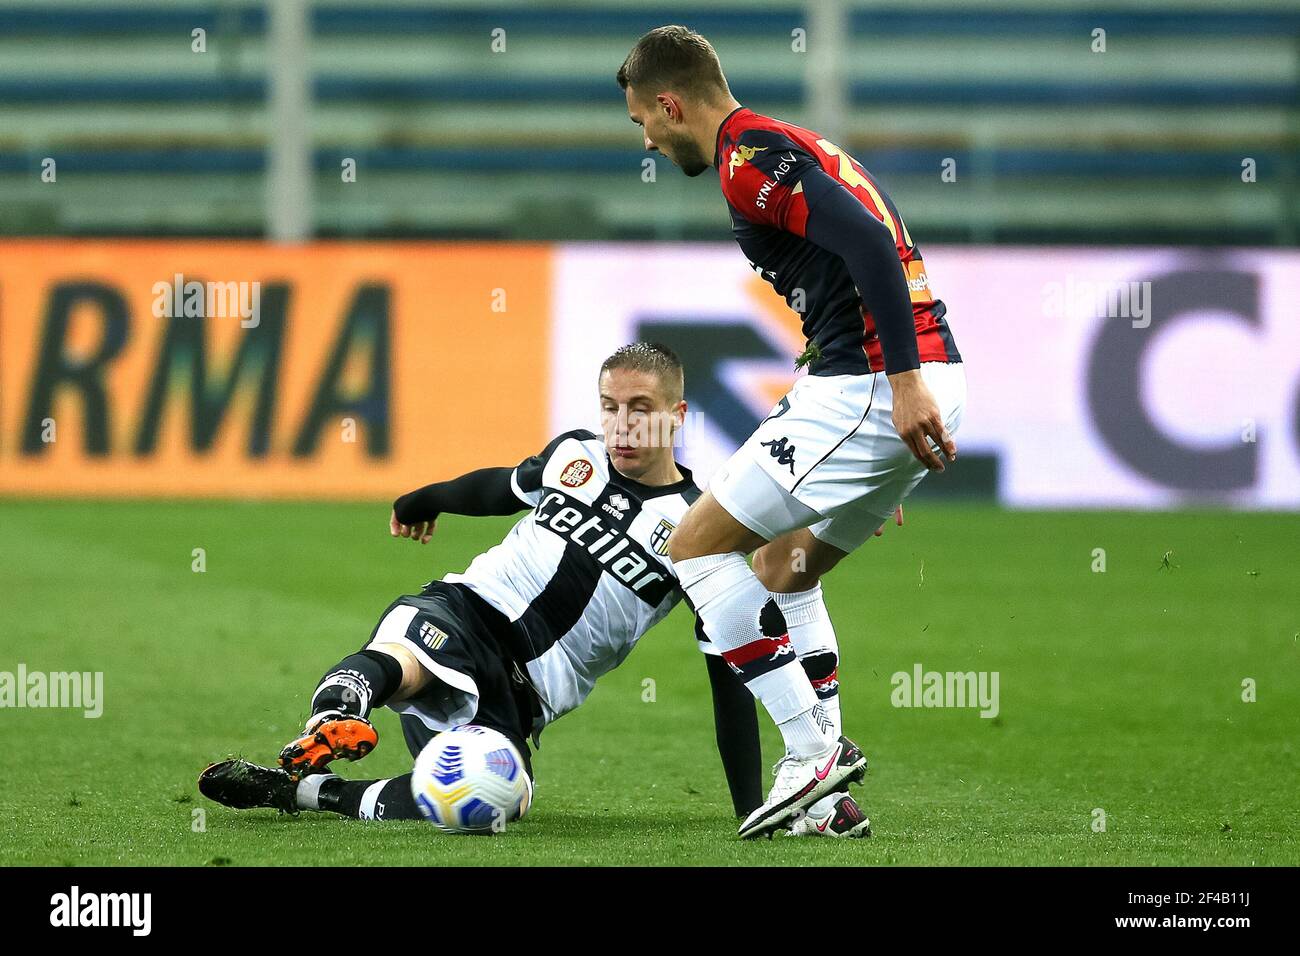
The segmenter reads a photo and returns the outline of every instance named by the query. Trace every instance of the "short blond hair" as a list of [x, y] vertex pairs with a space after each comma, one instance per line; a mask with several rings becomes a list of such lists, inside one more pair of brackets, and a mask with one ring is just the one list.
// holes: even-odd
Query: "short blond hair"
[[600, 375], [615, 369], [623, 369], [643, 372], [655, 375], [663, 384], [670, 399], [674, 403], [682, 399], [684, 392], [684, 372], [682, 364], [676, 353], [665, 345], [651, 342], [637, 342], [621, 346], [603, 362], [600, 369]]

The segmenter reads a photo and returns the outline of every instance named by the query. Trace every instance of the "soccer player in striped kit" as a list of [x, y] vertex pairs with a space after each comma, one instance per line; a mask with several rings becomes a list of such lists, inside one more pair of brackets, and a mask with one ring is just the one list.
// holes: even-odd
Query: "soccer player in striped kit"
[[[751, 838], [793, 823], [796, 832], [810, 825], [809, 812], [865, 768], [865, 756], [841, 731], [838, 709], [825, 694], [835, 674], [837, 642], [821, 592], [820, 578], [882, 527], [925, 474], [956, 458], [954, 438], [965, 405], [966, 377], [940, 301], [932, 295], [923, 261], [897, 209], [868, 172], [842, 149], [816, 133], [754, 112], [733, 98], [715, 51], [705, 38], [682, 26], [663, 26], [641, 36], [617, 73], [630, 119], [641, 128], [645, 149], [662, 154], [691, 177], [715, 168], [731, 217], [733, 235], [751, 266], [801, 314], [807, 347], [796, 363], [808, 371], [719, 472], [673, 534], [669, 549], [680, 581], [711, 637], [779, 727], [787, 748], [767, 800], [742, 823], [740, 835]], [[821, 694], [795, 659], [819, 663]], [[756, 551], [753, 571], [744, 557]]]
[[[325, 810], [360, 819], [419, 819], [408, 774], [389, 779], [347, 780], [327, 770], [332, 760], [363, 758], [379, 741], [369, 713], [383, 705], [399, 713], [407, 745], [413, 757], [439, 732], [467, 722], [489, 727], [510, 737], [533, 779], [527, 740], [585, 701], [598, 679], [623, 661], [643, 635], [683, 599], [667, 550], [671, 531], [700, 493], [687, 468], [674, 461], [673, 440], [686, 415], [681, 362], [668, 348], [638, 342], [614, 352], [602, 365], [598, 383], [603, 434], [570, 430], [515, 467], [486, 468], [403, 495], [394, 504], [390, 533], [427, 544], [442, 513], [478, 516], [524, 514], [499, 545], [476, 557], [464, 572], [449, 575], [391, 603], [363, 647], [327, 670], [313, 691], [304, 733], [284, 748], [276, 769], [233, 758], [208, 767], [199, 779], [202, 794], [235, 809]], [[717, 741], [735, 810], [743, 817], [761, 802], [759, 737], [753, 699], [696, 623], [696, 636], [706, 657], [713, 697]], [[869, 835], [869, 823], [851, 797], [843, 793], [819, 825], [797, 835], [857, 837]]]

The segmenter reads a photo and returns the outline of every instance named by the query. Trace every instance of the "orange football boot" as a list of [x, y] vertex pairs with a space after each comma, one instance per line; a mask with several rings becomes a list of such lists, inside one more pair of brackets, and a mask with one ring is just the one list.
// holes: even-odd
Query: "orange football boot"
[[377, 731], [369, 721], [361, 717], [344, 715], [326, 717], [305, 733], [282, 749], [278, 759], [279, 766], [296, 779], [307, 774], [324, 772], [326, 766], [335, 759], [342, 758], [353, 761], [363, 758], [373, 750], [378, 741]]

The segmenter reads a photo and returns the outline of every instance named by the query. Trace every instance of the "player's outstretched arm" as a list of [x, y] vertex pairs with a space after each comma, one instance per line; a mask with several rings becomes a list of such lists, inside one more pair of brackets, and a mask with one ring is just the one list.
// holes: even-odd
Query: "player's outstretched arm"
[[431, 484], [401, 496], [394, 503], [390, 523], [390, 534], [426, 543], [430, 540], [438, 518], [443, 512], [471, 516], [504, 516], [516, 514], [528, 507], [517, 495], [512, 486], [513, 467], [497, 467], [480, 469], [449, 481]]
[[804, 235], [810, 241], [842, 258], [875, 322], [893, 394], [893, 423], [900, 436], [919, 460], [932, 470], [942, 471], [945, 465], [930, 445], [931, 439], [950, 460], [956, 458], [956, 446], [943, 422], [938, 405], [919, 373], [920, 362], [910, 295], [892, 232], [850, 193], [820, 168], [807, 170], [802, 180], [809, 209]]
[[712, 693], [716, 740], [736, 815], [743, 819], [763, 802], [762, 783], [762, 760], [755, 698], [721, 656], [705, 654]]

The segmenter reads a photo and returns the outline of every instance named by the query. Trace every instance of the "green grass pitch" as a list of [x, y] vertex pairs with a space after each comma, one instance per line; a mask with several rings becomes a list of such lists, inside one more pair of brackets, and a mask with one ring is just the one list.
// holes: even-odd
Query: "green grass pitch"
[[[0, 709], [0, 863], [41, 865], [652, 864], [1300, 864], [1296, 800], [1300, 694], [1300, 606], [1296, 564], [1300, 516], [1214, 513], [1010, 513], [987, 507], [917, 503], [903, 529], [889, 528], [828, 578], [828, 600], [840, 634], [846, 725], [873, 761], [866, 785], [856, 791], [877, 831], [870, 841], [738, 840], [714, 743], [705, 670], [681, 607], [597, 688], [587, 705], [546, 730], [536, 761], [539, 780], [533, 813], [501, 837], [450, 837], [420, 823], [359, 823], [325, 815], [227, 811], [198, 796], [194, 777], [208, 760], [235, 752], [267, 762], [300, 727], [308, 695], [324, 669], [361, 643], [390, 599], [466, 562], [507, 530], [509, 521], [446, 517], [428, 547], [388, 538], [384, 504], [0, 502], [0, 671], [103, 671], [106, 702], [99, 720], [64, 710]], [[985, 720], [974, 710], [895, 708], [890, 675], [919, 663], [927, 670], [999, 672], [1000, 714]], [[396, 719], [384, 711], [376, 753], [343, 771], [355, 777], [388, 776], [410, 768]], [[777, 738], [763, 716], [765, 758], [777, 758]], [[206, 572], [191, 570], [194, 548], [205, 550]], [[1247, 678], [1256, 682], [1256, 701], [1242, 701]], [[1105, 550], [1105, 573], [1092, 571], [1098, 548]]]

